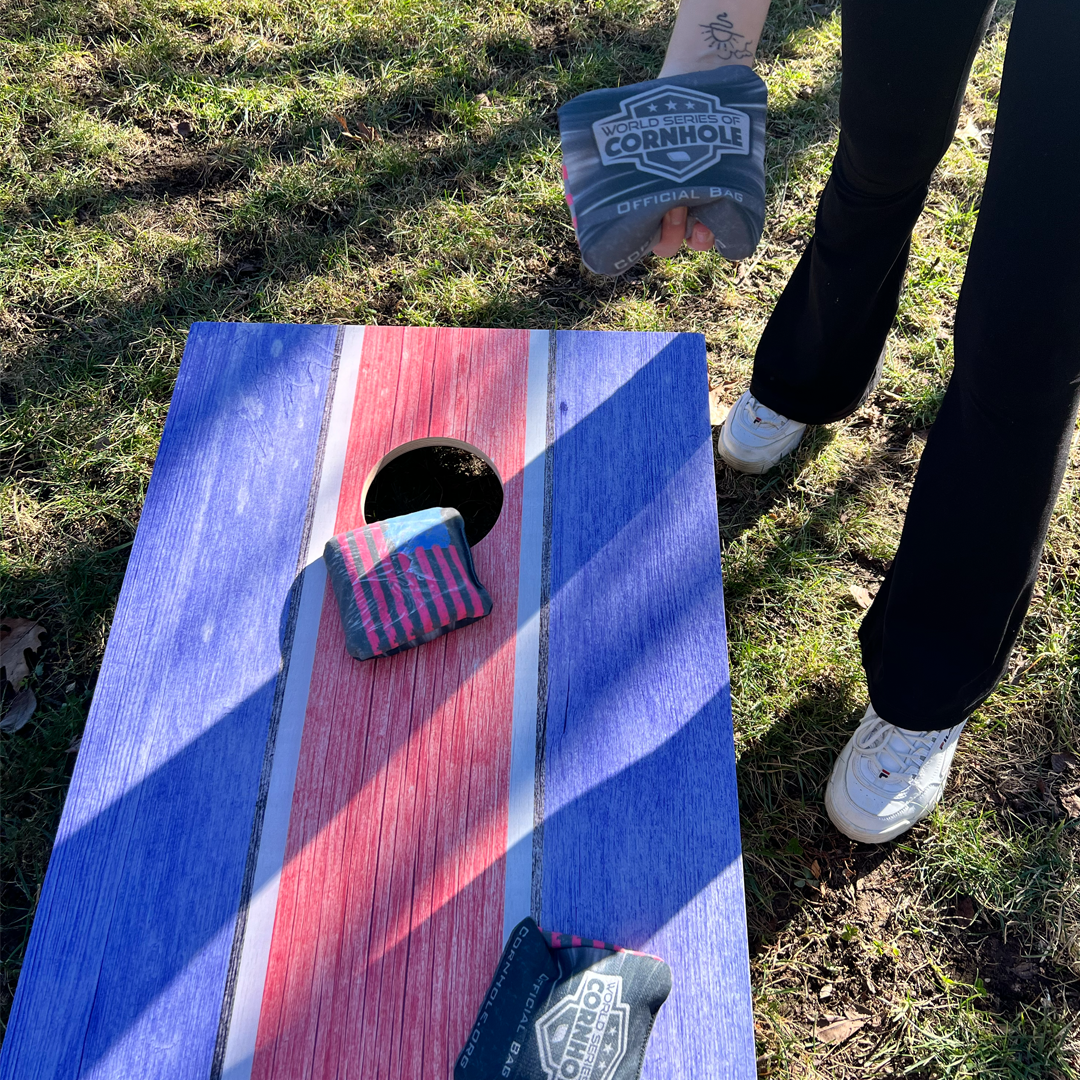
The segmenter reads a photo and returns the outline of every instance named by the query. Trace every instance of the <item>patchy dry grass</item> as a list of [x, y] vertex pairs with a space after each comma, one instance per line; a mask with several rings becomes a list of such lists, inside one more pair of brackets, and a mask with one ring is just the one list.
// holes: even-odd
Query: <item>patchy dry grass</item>
[[[4, 359], [0, 424], [0, 603], [5, 613], [39, 618], [53, 634], [32, 684], [43, 705], [26, 729], [3, 740], [3, 952], [5, 1005], [10, 1000], [187, 329], [194, 319], [687, 329], [705, 333], [714, 380], [730, 401], [746, 382], [756, 340], [807, 236], [836, 139], [840, 27], [833, 5], [774, 0], [759, 65], [770, 86], [769, 215], [766, 238], [754, 258], [735, 266], [710, 253], [649, 262], [615, 282], [582, 271], [561, 197], [554, 109], [578, 91], [655, 74], [673, 12], [671, 0], [429, 0], [163, 0], [0, 0], [0, 341]], [[958, 134], [937, 178], [914, 242], [909, 279], [880, 390], [870, 405], [843, 423], [815, 431], [793, 460], [762, 480], [717, 471], [726, 574], [761, 1075], [783, 1077], [1076, 1077], [1080, 937], [1077, 824], [1063, 809], [1080, 776], [1050, 754], [1077, 746], [1080, 597], [1080, 459], [1069, 472], [1009, 680], [977, 715], [964, 738], [945, 807], [901, 842], [876, 851], [847, 842], [828, 826], [820, 798], [831, 760], [866, 703], [850, 586], [875, 590], [893, 553], [914, 470], [950, 373], [952, 317], [987, 161], [1008, 21], [1006, 4], [981, 48]], [[856, 1029], [838, 1045], [818, 1041], [815, 1030], [844, 1018]]]

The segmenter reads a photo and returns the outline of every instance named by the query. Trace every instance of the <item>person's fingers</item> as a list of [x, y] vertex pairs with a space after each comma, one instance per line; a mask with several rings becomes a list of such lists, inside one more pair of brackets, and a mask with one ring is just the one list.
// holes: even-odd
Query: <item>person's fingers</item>
[[701, 251], [708, 250], [714, 246], [715, 242], [714, 233], [699, 221], [694, 225], [691, 235], [687, 241], [687, 245], [694, 250]]
[[685, 234], [687, 207], [676, 207], [666, 213], [663, 219], [660, 240], [653, 248], [654, 253], [665, 258], [674, 256], [681, 248]]

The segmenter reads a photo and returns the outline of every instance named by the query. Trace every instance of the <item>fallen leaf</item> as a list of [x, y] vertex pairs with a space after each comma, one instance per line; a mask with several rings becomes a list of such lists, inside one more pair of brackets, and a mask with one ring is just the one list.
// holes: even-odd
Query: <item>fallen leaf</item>
[[818, 995], [819, 1000], [825, 1000], [831, 996], [834, 990], [833, 984], [826, 984], [820, 988]]
[[850, 595], [857, 605], [864, 610], [868, 609], [872, 603], [872, 599], [868, 591], [862, 586], [853, 585], [848, 587]]
[[867, 1023], [868, 1017], [856, 1019], [843, 1019], [815, 1029], [815, 1038], [822, 1043], [833, 1044], [838, 1044], [844, 1041], [861, 1029]]
[[68, 750], [65, 752], [68, 754], [78, 753], [81, 745], [82, 736], [80, 735], [74, 738], [69, 746]]
[[335, 113], [335, 118], [342, 130], [342, 135], [351, 141], [357, 142], [380, 141], [377, 130], [362, 122], [357, 122], [355, 131], [350, 129], [349, 125], [344, 116]]
[[973, 920], [975, 916], [974, 904], [973, 899], [969, 896], [959, 896], [956, 901], [955, 908], [957, 917], [969, 921]]
[[1068, 751], [1051, 754], [1051, 769], [1056, 773], [1061, 773], [1067, 770], [1080, 767], [1080, 760], [1072, 753]]
[[489, 106], [491, 103], [491, 99], [484, 93], [478, 93], [474, 99], [475, 103], [482, 106]]
[[12, 619], [2, 618], [0, 622], [0, 668], [13, 688], [18, 689], [24, 678], [29, 674], [31, 669], [26, 659], [26, 652], [35, 653], [41, 648], [41, 635], [47, 632], [40, 624], [32, 620], [17, 618]]
[[11, 733], [18, 731], [31, 717], [35, 711], [37, 702], [34, 693], [29, 687], [15, 695], [8, 710], [0, 721], [0, 731]]
[[1061, 804], [1070, 819], [1080, 818], [1080, 797], [1074, 794], [1066, 795], [1061, 798]]
[[821, 870], [819, 862], [815, 859], [810, 866], [810, 870], [816, 880], [821, 878]]
[[723, 389], [720, 385], [709, 391], [710, 425], [713, 427], [717, 427], [723, 424], [727, 412], [723, 400]]

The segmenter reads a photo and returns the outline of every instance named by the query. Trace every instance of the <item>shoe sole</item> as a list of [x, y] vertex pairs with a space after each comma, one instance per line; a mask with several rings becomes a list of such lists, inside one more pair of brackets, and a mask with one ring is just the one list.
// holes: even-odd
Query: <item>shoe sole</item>
[[753, 475], [762, 475], [778, 463], [754, 463], [744, 462], [732, 456], [726, 452], [722, 442], [722, 429], [717, 441], [717, 452], [721, 459], [731, 468], [741, 473]]
[[825, 796], [825, 805], [828, 816], [836, 829], [848, 838], [864, 844], [875, 845], [886, 843], [910, 830], [922, 817], [890, 826], [890, 828], [880, 833], [871, 833], [864, 831], [845, 819], [839, 812], [832, 798], [831, 788], [827, 788]]
[[837, 807], [833, 798], [833, 786], [838, 773], [843, 771], [850, 755], [844, 751], [838, 758], [826, 787], [824, 802], [828, 816], [837, 830], [849, 838], [858, 842], [873, 845], [886, 843], [908, 831], [931, 812], [940, 800], [940, 796], [918, 817], [893, 824], [883, 831], [872, 833], [862, 829], [846, 819]]
[[775, 460], [762, 462], [747, 462], [733, 455], [725, 446], [724, 437], [727, 425], [725, 420], [717, 436], [716, 447], [718, 455], [731, 468], [742, 473], [754, 475], [762, 475], [777, 465], [797, 448], [806, 430], [801, 433], [799, 438]]

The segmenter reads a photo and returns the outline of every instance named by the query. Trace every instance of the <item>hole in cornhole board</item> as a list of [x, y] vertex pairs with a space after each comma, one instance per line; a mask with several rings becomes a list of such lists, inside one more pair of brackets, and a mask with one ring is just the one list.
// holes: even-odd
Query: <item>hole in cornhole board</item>
[[462, 441], [446, 438], [427, 438], [406, 443], [394, 449], [379, 462], [365, 486], [363, 504], [365, 521], [369, 523], [437, 506], [456, 508], [464, 520], [466, 537], [470, 545], [475, 545], [491, 531], [499, 517], [503, 503], [503, 484], [491, 459], [476, 447]]

